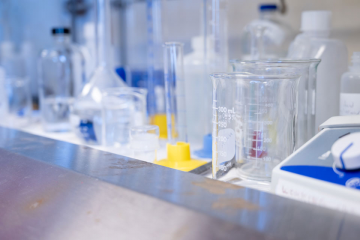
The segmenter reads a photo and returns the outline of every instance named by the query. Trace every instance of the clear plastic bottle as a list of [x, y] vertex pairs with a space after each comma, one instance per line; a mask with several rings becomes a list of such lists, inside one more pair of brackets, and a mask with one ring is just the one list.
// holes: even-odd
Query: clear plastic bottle
[[[281, 58], [286, 57], [289, 44], [290, 44], [294, 37], [294, 32], [289, 25], [279, 19], [279, 12], [276, 4], [263, 4], [259, 6], [259, 19], [257, 19], [248, 24], [243, 30], [241, 42], [242, 46], [242, 60], [256, 60], [252, 54], [252, 49], [257, 46], [252, 45], [256, 40], [259, 36], [262, 39], [258, 39], [261, 43], [262, 48], [263, 48], [259, 59]], [[261, 37], [255, 32], [262, 29]]]
[[360, 115], [360, 52], [354, 52], [352, 56], [352, 66], [349, 67], [349, 71], [344, 73], [341, 78], [340, 109], [340, 115], [344, 116], [345, 115]]
[[319, 125], [331, 117], [339, 115], [339, 110], [340, 82], [341, 74], [345, 72], [347, 67], [347, 49], [344, 43], [339, 40], [329, 38], [331, 29], [331, 11], [307, 11], [302, 13], [301, 28], [302, 33], [297, 36], [290, 46], [288, 57], [291, 59], [309, 59], [313, 58], [322, 60], [318, 67], [316, 87], [316, 107], [315, 128], [317, 129]]
[[116, 87], [122, 87], [126, 86], [122, 79], [115, 74], [115, 70], [111, 67], [108, 60], [110, 41], [110, 0], [97, 0], [96, 3], [96, 51], [95, 55], [96, 61], [96, 68], [91, 77], [89, 82], [85, 85], [81, 93], [74, 103], [70, 118], [71, 118], [71, 124], [75, 133], [85, 142], [88, 144], [92, 144], [97, 145], [101, 144], [101, 108], [102, 92], [104, 89]]
[[52, 34], [54, 39], [54, 43], [52, 49], [44, 49], [41, 53], [39, 64], [39, 87], [40, 105], [42, 124], [45, 131], [66, 131], [70, 130], [70, 119], [69, 121], [70, 107], [74, 98], [81, 90], [85, 81], [85, 75], [84, 60], [80, 51], [71, 45], [70, 33], [70, 29], [66, 28], [52, 28]]

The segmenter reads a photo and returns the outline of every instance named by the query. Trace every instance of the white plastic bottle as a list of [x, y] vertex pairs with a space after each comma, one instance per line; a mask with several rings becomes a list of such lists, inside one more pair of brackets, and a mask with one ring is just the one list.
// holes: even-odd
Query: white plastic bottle
[[354, 52], [352, 56], [352, 66], [349, 67], [349, 71], [344, 73], [341, 78], [340, 109], [340, 115], [344, 116], [347, 115], [360, 115], [360, 52]]
[[291, 59], [310, 59], [312, 58], [321, 59], [321, 62], [318, 67], [316, 88], [316, 113], [315, 128], [317, 129], [319, 125], [331, 117], [339, 115], [339, 108], [340, 82], [341, 74], [346, 71], [347, 65], [347, 49], [344, 43], [339, 40], [329, 38], [331, 30], [331, 11], [306, 11], [302, 13], [301, 26], [302, 33], [297, 36], [290, 46], [288, 56]]
[[206, 129], [208, 124], [206, 122], [207, 107], [212, 107], [205, 101], [211, 102], [211, 81], [206, 72], [206, 66], [204, 48], [204, 37], [198, 36], [191, 39], [191, 46], [193, 50], [192, 52], [184, 56], [184, 71], [186, 99], [187, 123], [188, 141], [196, 148], [197, 146], [201, 146], [202, 140], [207, 131], [211, 132], [211, 128]]
[[[245, 27], [243, 31], [241, 40], [242, 50], [242, 60], [255, 60], [252, 52], [256, 46], [252, 46], [256, 40], [255, 38], [262, 38], [259, 39], [262, 49], [257, 49], [257, 51], [262, 51], [260, 56], [257, 58], [282, 58], [286, 57], [289, 45], [294, 37], [295, 36], [294, 32], [289, 25], [288, 25], [279, 18], [279, 13], [278, 8], [276, 4], [263, 4], [259, 6], [259, 18], [251, 22]], [[262, 29], [261, 37], [256, 33], [256, 29], [261, 29]]]

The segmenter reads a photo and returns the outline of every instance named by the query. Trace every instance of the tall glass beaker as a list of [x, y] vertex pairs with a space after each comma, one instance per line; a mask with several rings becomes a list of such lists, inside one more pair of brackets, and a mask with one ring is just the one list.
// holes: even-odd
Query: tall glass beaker
[[233, 177], [226, 180], [245, 179], [266, 182], [270, 181], [272, 169], [294, 151], [295, 143], [295, 127], [297, 92], [297, 88], [299, 80], [299, 75], [289, 74], [265, 75], [258, 75], [243, 73], [211, 74], [213, 85], [213, 157], [212, 162], [213, 178], [219, 179], [228, 175]]
[[320, 62], [320, 59], [298, 60], [285, 60], [276, 59], [272, 60], [248, 61], [243, 61], [231, 60], [233, 72], [246, 72], [250, 74], [265, 75], [269, 75], [290, 73], [300, 75], [300, 78], [298, 90], [297, 112], [296, 125], [296, 150], [300, 147], [316, 134], [317, 131], [315, 126], [316, 102], [316, 75], [317, 67]]

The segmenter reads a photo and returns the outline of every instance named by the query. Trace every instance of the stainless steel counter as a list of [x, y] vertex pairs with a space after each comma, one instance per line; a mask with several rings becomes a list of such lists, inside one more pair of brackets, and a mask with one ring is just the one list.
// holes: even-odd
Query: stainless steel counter
[[287, 199], [270, 194], [208, 179], [194, 174], [182, 172], [86, 147], [49, 139], [6, 128], [0, 128], [0, 239], [302, 239], [360, 239], [360, 218], [354, 215], [343, 213]]

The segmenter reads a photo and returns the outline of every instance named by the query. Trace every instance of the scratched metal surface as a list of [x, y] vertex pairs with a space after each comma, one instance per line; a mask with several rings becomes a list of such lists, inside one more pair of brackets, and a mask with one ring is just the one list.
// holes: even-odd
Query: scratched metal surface
[[77, 145], [45, 138], [10, 129], [0, 128], [0, 239], [302, 239], [360, 239], [360, 218], [354, 215], [339, 212], [283, 198], [270, 194], [208, 179], [194, 174], [186, 173]]

